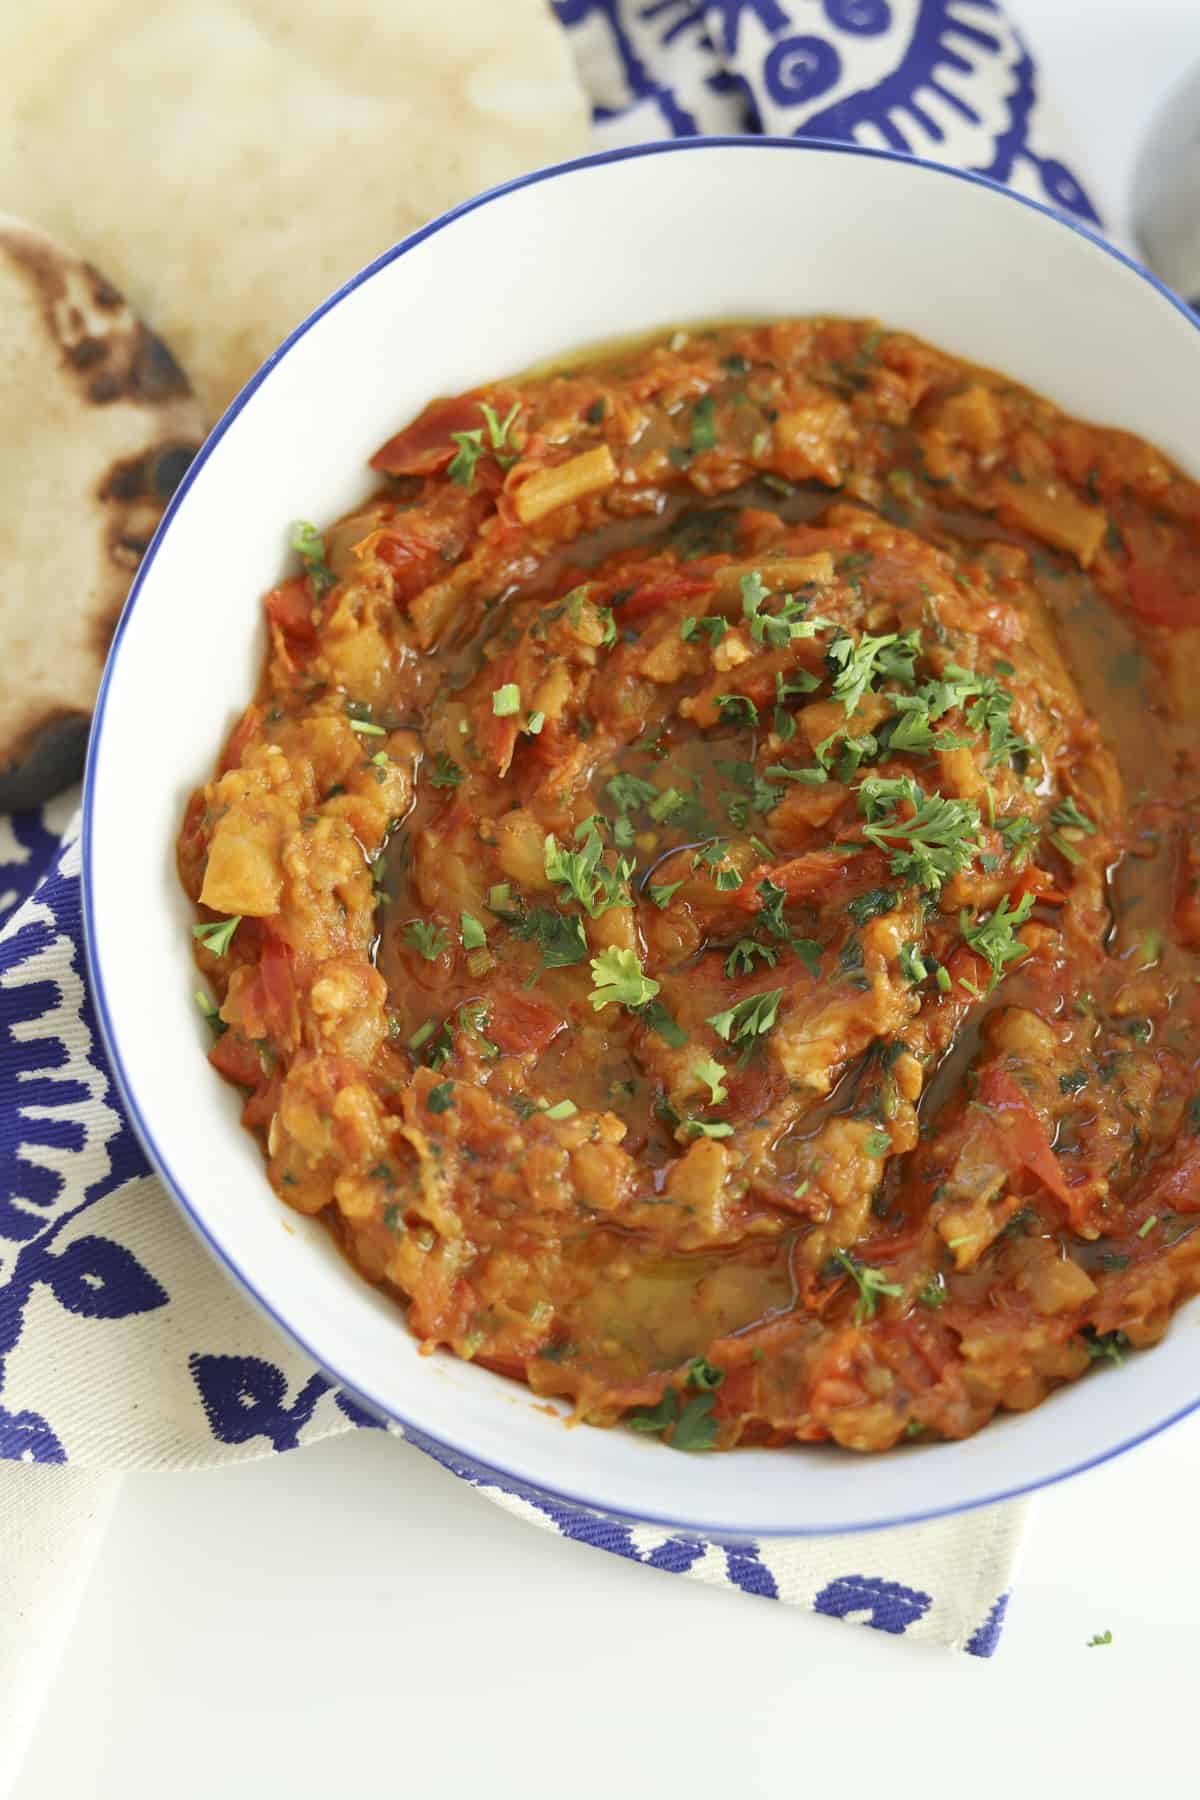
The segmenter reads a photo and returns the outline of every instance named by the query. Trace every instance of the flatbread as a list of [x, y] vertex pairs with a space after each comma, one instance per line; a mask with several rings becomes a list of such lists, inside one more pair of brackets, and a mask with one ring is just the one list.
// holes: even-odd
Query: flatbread
[[202, 413], [170, 351], [135, 318], [117, 290], [92, 267], [17, 219], [0, 215], [0, 678], [0, 812], [37, 804], [78, 774], [104, 657], [129, 583], [167, 501], [203, 438]]
[[[0, 66], [5, 74], [0, 116], [0, 198], [80, 249], [119, 284], [140, 314], [173, 345], [211, 416], [216, 414], [294, 325], [342, 281], [416, 226], [482, 188], [587, 148], [587, 105], [548, 0], [207, 0], [182, 5], [133, 0], [43, 0], [36, 6], [0, 6]], [[481, 304], [486, 305], [487, 271], [480, 271]]]

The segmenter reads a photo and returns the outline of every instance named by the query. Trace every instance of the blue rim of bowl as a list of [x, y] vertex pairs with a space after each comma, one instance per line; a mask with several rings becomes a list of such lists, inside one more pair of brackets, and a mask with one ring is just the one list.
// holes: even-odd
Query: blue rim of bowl
[[82, 913], [92, 997], [114, 1078], [142, 1147], [195, 1232], [272, 1322], [350, 1395], [376, 1417], [398, 1425], [407, 1439], [465, 1478], [500, 1485], [511, 1492], [630, 1524], [649, 1523], [692, 1537], [734, 1542], [777, 1538], [831, 1536], [903, 1527], [1004, 1502], [1081, 1474], [1126, 1453], [1200, 1408], [1200, 1397], [1117, 1444], [1055, 1472], [988, 1493], [892, 1516], [795, 1527], [703, 1524], [649, 1512], [631, 1513], [480, 1460], [472, 1450], [410, 1424], [389, 1405], [366, 1393], [332, 1367], [300, 1331], [276, 1311], [207, 1228], [201, 1212], [193, 1206], [141, 1114], [113, 1031], [96, 943], [91, 876], [96, 769], [110, 683], [124, 634], [163, 538], [203, 466], [239, 414], [273, 370], [318, 321], [383, 269], [466, 215], [512, 193], [578, 171], [638, 158], [721, 149], [831, 154], [898, 163], [980, 187], [1039, 214], [1079, 236], [1142, 280], [1200, 331], [1200, 320], [1181, 298], [1143, 266], [1083, 224], [980, 174], [896, 152], [830, 140], [744, 135], [682, 138], [614, 148], [541, 168], [476, 195], [409, 235], [349, 279], [298, 325], [237, 394], [209, 434], [173, 496], [143, 558], [117, 624], [96, 703], [84, 781], [82, 829]]

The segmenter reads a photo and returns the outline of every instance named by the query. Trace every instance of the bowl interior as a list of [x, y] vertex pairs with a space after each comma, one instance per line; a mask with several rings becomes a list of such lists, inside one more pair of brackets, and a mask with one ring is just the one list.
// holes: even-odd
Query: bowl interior
[[318, 1226], [289, 1212], [268, 1188], [257, 1148], [237, 1124], [238, 1099], [205, 1065], [206, 1029], [193, 1004], [189, 908], [174, 876], [173, 845], [184, 804], [256, 683], [264, 646], [259, 597], [284, 569], [290, 521], [328, 522], [370, 490], [365, 458], [429, 399], [602, 340], [684, 321], [826, 312], [875, 317], [1014, 376], [1075, 413], [1146, 435], [1195, 475], [1200, 396], [1200, 333], [1178, 304], [1134, 268], [1041, 210], [948, 170], [831, 147], [743, 140], [676, 144], [589, 160], [506, 188], [429, 229], [351, 283], [270, 362], [222, 420], [175, 503], [126, 608], [97, 716], [88, 779], [84, 842], [89, 938], [97, 1005], [117, 1071], [147, 1145], [195, 1224], [243, 1282], [328, 1370], [379, 1408], [479, 1464], [606, 1510], [728, 1535], [853, 1530], [957, 1509], [1041, 1483], [1109, 1454], [1196, 1404], [1195, 1304], [1155, 1352], [1075, 1385], [1032, 1414], [1001, 1418], [973, 1440], [862, 1459], [819, 1449], [688, 1458], [626, 1431], [566, 1430], [520, 1387], [445, 1356], [421, 1357], [397, 1310], [354, 1275]]

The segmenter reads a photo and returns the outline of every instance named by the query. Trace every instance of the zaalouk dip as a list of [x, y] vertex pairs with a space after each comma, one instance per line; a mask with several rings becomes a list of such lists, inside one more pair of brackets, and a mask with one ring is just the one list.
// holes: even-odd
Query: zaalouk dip
[[1200, 777], [1193, 673], [1200, 664], [1200, 490], [1142, 441], [1074, 421], [1023, 389], [900, 334], [838, 319], [701, 330], [434, 404], [373, 457], [382, 489], [349, 519], [296, 536], [304, 569], [266, 596], [271, 648], [259, 691], [185, 815], [178, 865], [207, 922], [196, 927], [198, 963], [220, 997], [211, 1062], [240, 1089], [278, 1194], [323, 1219], [364, 1277], [394, 1294], [417, 1337], [572, 1401], [592, 1423], [629, 1422], [683, 1449], [824, 1439], [871, 1451], [917, 1436], [958, 1437], [1162, 1333], [1200, 1268], [1200, 999]]

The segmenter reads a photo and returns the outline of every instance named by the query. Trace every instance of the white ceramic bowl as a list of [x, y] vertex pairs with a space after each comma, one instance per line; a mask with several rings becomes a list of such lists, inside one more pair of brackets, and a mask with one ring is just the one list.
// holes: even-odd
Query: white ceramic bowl
[[193, 1003], [189, 906], [175, 880], [173, 846], [187, 792], [210, 772], [218, 746], [257, 680], [264, 646], [259, 596], [281, 575], [291, 520], [330, 521], [371, 489], [366, 457], [429, 400], [599, 340], [683, 321], [825, 312], [874, 316], [1018, 378], [1075, 414], [1139, 432], [1200, 476], [1200, 330], [1181, 304], [1131, 263], [1034, 204], [952, 170], [844, 147], [750, 139], [682, 141], [611, 153], [533, 175], [470, 203], [418, 233], [348, 283], [291, 337], [231, 406], [193, 465], [144, 561], [120, 625], [96, 715], [86, 784], [84, 866], [93, 993], [117, 1077], [147, 1150], [196, 1229], [260, 1304], [338, 1380], [414, 1436], [478, 1471], [604, 1511], [729, 1537], [856, 1530], [952, 1512], [1047, 1483], [1118, 1452], [1195, 1407], [1200, 1394], [1196, 1304], [1182, 1312], [1159, 1348], [1073, 1385], [1030, 1414], [999, 1418], [972, 1440], [864, 1458], [817, 1448], [688, 1457], [625, 1430], [564, 1429], [518, 1385], [444, 1355], [421, 1357], [397, 1310], [356, 1276], [318, 1225], [289, 1213], [268, 1187], [257, 1146], [237, 1125], [238, 1098], [204, 1063], [208, 1032]]

